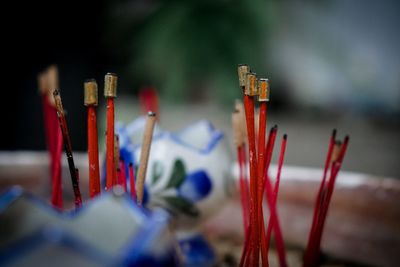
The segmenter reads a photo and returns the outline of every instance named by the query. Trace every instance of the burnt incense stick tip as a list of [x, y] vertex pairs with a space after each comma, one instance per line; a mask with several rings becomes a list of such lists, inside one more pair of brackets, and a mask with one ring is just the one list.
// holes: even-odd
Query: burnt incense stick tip
[[55, 89], [53, 92], [53, 96], [55, 97], [60, 95], [60, 93], [58, 89]]
[[332, 134], [331, 135], [334, 140], [335, 138], [337, 133], [337, 129], [335, 127], [332, 131]]
[[105, 76], [104, 92], [104, 96], [107, 98], [115, 98], [117, 95], [117, 82], [118, 78], [116, 74], [112, 73], [107, 73]]
[[156, 115], [156, 113], [151, 111], [149, 111], [147, 115], [150, 117], [155, 117]]
[[129, 164], [129, 167], [132, 167], [133, 165], [133, 163], [131, 161]]
[[97, 106], [98, 104], [98, 89], [96, 81], [93, 79], [89, 79], [84, 82], [84, 105], [87, 106]]
[[246, 78], [245, 90], [245, 94], [249, 96], [254, 96], [258, 94], [257, 81], [256, 74], [254, 73], [247, 73]]
[[283, 139], [287, 140], [287, 135], [286, 132], [283, 136]]
[[246, 83], [246, 76], [250, 71], [250, 67], [246, 64], [240, 64], [239, 63], [238, 68], [239, 86], [244, 87]]
[[262, 78], [258, 80], [258, 95], [259, 93], [258, 101], [262, 102], [266, 102], [269, 101], [270, 89], [270, 87], [269, 80], [265, 78]]

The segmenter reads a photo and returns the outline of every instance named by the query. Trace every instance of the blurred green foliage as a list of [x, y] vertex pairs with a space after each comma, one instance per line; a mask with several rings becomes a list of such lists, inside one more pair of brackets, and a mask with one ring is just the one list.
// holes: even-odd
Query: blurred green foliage
[[[113, 35], [112, 40], [118, 39], [125, 44], [125, 52], [121, 52], [121, 58], [126, 51], [128, 69], [123, 74], [130, 78], [129, 83], [136, 86], [153, 85], [158, 89], [164, 99], [175, 101], [191, 101], [216, 99], [227, 104], [240, 95], [237, 79], [237, 63], [248, 63], [256, 72], [265, 73], [266, 46], [268, 33], [268, 26], [273, 19], [274, 4], [263, 0], [243, 1], [215, 0], [165, 1], [119, 2], [119, 12], [114, 12], [111, 26]], [[143, 11], [132, 11], [136, 7], [141, 7]]]

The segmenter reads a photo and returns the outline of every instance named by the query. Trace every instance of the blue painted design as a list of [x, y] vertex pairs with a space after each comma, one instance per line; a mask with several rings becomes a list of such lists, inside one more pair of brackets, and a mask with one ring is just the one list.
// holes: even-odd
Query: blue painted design
[[212, 188], [212, 182], [210, 178], [207, 173], [203, 170], [199, 170], [189, 174], [185, 177], [184, 181], [178, 189], [178, 194], [182, 197], [193, 202], [199, 201], [207, 196], [211, 192]]
[[22, 187], [18, 186], [13, 186], [15, 187], [12, 187], [1, 195], [0, 198], [0, 213], [1, 213], [16, 199], [23, 194], [23, 190]]
[[[32, 194], [23, 190], [21, 191], [20, 187], [16, 186], [12, 187], [0, 196], [0, 206], [4, 206], [3, 210], [0, 210], [0, 214], [11, 205], [13, 202], [19, 198], [24, 198], [28, 201], [35, 205], [37, 208], [41, 209], [51, 215], [64, 219], [74, 219], [75, 216], [79, 216], [92, 206], [99, 202], [100, 202], [107, 198], [112, 197], [112, 192], [105, 192], [88, 202], [84, 202], [82, 207], [68, 211], [62, 211], [55, 208], [41, 198], [39, 198]], [[135, 216], [137, 216], [142, 219], [147, 218], [150, 214], [147, 209], [140, 206], [133, 202], [128, 194], [124, 194], [124, 195], [120, 197], [122, 199], [122, 203], [133, 212]]]
[[143, 206], [146, 206], [147, 204], [150, 200], [150, 195], [148, 189], [149, 188], [145, 185], [144, 187], [143, 198], [142, 202]]
[[[136, 236], [131, 243], [127, 245], [120, 255], [123, 260], [121, 265], [126, 266], [176, 266], [180, 266], [179, 260], [175, 250], [173, 248], [172, 244], [160, 250], [155, 247], [160, 246], [158, 237], [168, 228], [169, 215], [164, 210], [157, 210], [152, 217], [149, 218], [141, 227]], [[156, 256], [152, 253], [157, 250]]]
[[185, 261], [184, 266], [187, 267], [208, 267], [215, 266], [216, 262], [216, 255], [211, 247], [202, 235], [195, 235], [185, 239], [179, 240], [179, 244], [183, 253], [185, 257]]

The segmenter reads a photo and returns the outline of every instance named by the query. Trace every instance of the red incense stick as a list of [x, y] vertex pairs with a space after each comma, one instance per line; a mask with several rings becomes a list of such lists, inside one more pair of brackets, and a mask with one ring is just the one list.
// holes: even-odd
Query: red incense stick
[[146, 87], [148, 88], [141, 89], [139, 93], [139, 101], [142, 112], [145, 116], [149, 111], [155, 112], [157, 120], [159, 120], [159, 102], [157, 92], [154, 88], [150, 87]]
[[106, 73], [105, 78], [104, 95], [106, 99], [107, 105], [107, 111], [106, 149], [106, 190], [109, 190], [114, 185], [116, 168], [115, 164], [114, 153], [115, 146], [114, 133], [115, 129], [114, 124], [114, 114], [115, 116], [114, 107], [114, 98], [116, 97], [117, 83], [117, 78], [116, 74], [110, 73]]
[[248, 200], [246, 199], [248, 196], [247, 188], [245, 178], [245, 158], [243, 158], [243, 151], [245, 147], [244, 142], [245, 137], [242, 130], [242, 126], [241, 115], [239, 110], [235, 110], [232, 114], [232, 124], [234, 140], [235, 145], [237, 149], [237, 156], [239, 171], [239, 187], [241, 203], [243, 220], [243, 225], [244, 229], [245, 239], [247, 239], [246, 232], [247, 234], [247, 229], [249, 225], [249, 213]]
[[[337, 142], [332, 142], [332, 137], [330, 144], [328, 152], [328, 156], [329, 160], [328, 164], [331, 165], [330, 172], [330, 176], [328, 181], [323, 180], [321, 183], [322, 191], [321, 189], [319, 193], [317, 199], [316, 207], [314, 211], [314, 215], [312, 228], [310, 232], [310, 236], [308, 245], [305, 254], [304, 262], [303, 266], [317, 266], [320, 253], [320, 245], [324, 226], [332, 194], [334, 189], [334, 185], [342, 163], [344, 156], [346, 152], [349, 140], [349, 136], [346, 136], [342, 146]], [[331, 135], [334, 137], [335, 132]], [[325, 166], [325, 170], [326, 169], [330, 168]]]
[[129, 166], [129, 172], [130, 188], [131, 197], [136, 203], [136, 195], [135, 180], [133, 164], [130, 161]]
[[259, 95], [258, 100], [260, 104], [259, 107], [260, 112], [259, 113], [258, 141], [258, 181], [257, 185], [258, 189], [258, 201], [257, 205], [259, 221], [259, 228], [262, 234], [258, 236], [259, 240], [258, 242], [261, 242], [261, 254], [263, 266], [268, 266], [268, 251], [266, 247], [265, 239], [261, 237], [263, 237], [265, 232], [264, 219], [262, 207], [263, 193], [264, 176], [265, 156], [265, 138], [266, 134], [267, 114], [267, 103], [269, 100], [269, 84], [267, 79], [258, 79], [258, 91]]
[[[285, 133], [282, 139], [279, 157], [277, 174], [273, 195], [273, 201], [275, 206], [276, 206], [279, 188], [280, 182], [281, 172], [284, 160], [287, 142], [287, 136]], [[267, 248], [269, 248], [270, 241], [272, 230], [274, 226], [274, 222], [270, 216], [270, 218], [268, 224], [266, 235], [267, 244]], [[282, 254], [282, 251], [278, 253]], [[281, 246], [282, 245], [278, 246], [281, 247]]]
[[120, 174], [120, 179], [119, 183], [122, 187], [123, 186], [125, 192], [127, 192], [126, 174], [125, 167], [125, 162], [121, 157], [119, 162]]
[[94, 79], [89, 79], [84, 84], [84, 104], [87, 108], [87, 121], [88, 149], [89, 171], [89, 194], [90, 198], [93, 198], [99, 194], [100, 194], [100, 183], [99, 166], [98, 143], [97, 123], [96, 112], [96, 108], [98, 104], [98, 93], [97, 84]]
[[346, 136], [342, 146], [340, 142], [336, 142], [334, 152], [332, 156], [332, 162], [330, 179], [327, 183], [326, 190], [326, 196], [323, 200], [321, 207], [321, 210], [319, 218], [316, 232], [316, 236], [314, 245], [312, 261], [311, 262], [311, 266], [318, 266], [318, 259], [320, 252], [320, 246], [324, 227], [329, 207], [333, 192], [336, 179], [341, 167], [343, 160], [344, 156], [346, 152], [349, 140], [349, 136]]
[[75, 167], [72, 151], [72, 147], [68, 129], [63, 107], [59, 91], [55, 89], [53, 93], [57, 111], [57, 113], [63, 137], [64, 145], [69, 167], [71, 178], [73, 189], [75, 200], [75, 206], [80, 208], [82, 201], [77, 174]]
[[114, 174], [115, 180], [113, 181], [113, 185], [117, 185], [117, 184], [121, 185], [118, 174], [117, 173], [117, 169], [121, 168], [120, 167], [120, 150], [119, 139], [119, 135], [115, 134], [114, 135], [114, 160], [115, 172], [115, 176]]
[[251, 232], [251, 242], [250, 263], [254, 266], [259, 266], [259, 261], [260, 243], [258, 242], [259, 238], [259, 229], [258, 216], [257, 196], [258, 192], [257, 187], [258, 176], [257, 171], [257, 158], [255, 138], [254, 111], [254, 97], [257, 93], [256, 80], [256, 75], [253, 73], [248, 73], [246, 76], [246, 84], [244, 96], [244, 104], [245, 110], [247, 131], [248, 135], [249, 155], [250, 181], [250, 226], [253, 230]]
[[50, 164], [51, 200], [52, 206], [62, 209], [63, 204], [62, 201], [62, 192], [61, 169], [62, 140], [62, 136], [57, 117], [56, 109], [52, 100], [52, 92], [58, 85], [58, 74], [56, 66], [51, 66], [44, 72], [39, 74], [38, 79], [39, 91], [41, 95], [42, 101], [44, 124], [46, 143], [50, 158]]
[[56, 125], [58, 129], [56, 129], [56, 146], [55, 150], [53, 154], [54, 154], [52, 161], [52, 188], [51, 201], [53, 205], [54, 206], [60, 209], [62, 209], [63, 205], [62, 190], [61, 164], [61, 163], [63, 144], [63, 138], [62, 134], [61, 129], [58, 124]]
[[326, 158], [324, 167], [323, 176], [320, 185], [315, 204], [312, 223], [309, 235], [308, 242], [305, 254], [303, 267], [307, 267], [311, 259], [316, 236], [316, 231], [322, 200], [323, 190], [325, 186], [327, 173], [329, 168], [332, 156], [336, 135], [336, 128], [332, 132], [330, 139]]
[[[269, 207], [270, 213], [270, 219], [273, 223], [273, 229], [274, 231], [277, 250], [280, 266], [287, 266], [286, 259], [286, 254], [284, 242], [277, 212], [276, 206], [276, 202], [273, 201], [273, 197], [274, 191], [273, 192], [271, 181], [270, 181], [268, 172], [272, 157], [272, 154], [276, 137], [277, 129], [276, 124], [270, 131], [269, 139], [266, 148], [266, 162], [264, 176], [265, 186], [267, 201]], [[266, 238], [267, 249], [269, 240]]]

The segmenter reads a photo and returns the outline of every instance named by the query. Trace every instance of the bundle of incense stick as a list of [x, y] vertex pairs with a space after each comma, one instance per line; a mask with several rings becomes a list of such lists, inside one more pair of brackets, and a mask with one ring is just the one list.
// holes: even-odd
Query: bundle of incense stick
[[[287, 142], [287, 134], [283, 135], [280, 147], [276, 179], [274, 186], [271, 182], [269, 174], [269, 168], [271, 161], [278, 129], [276, 125], [270, 129], [267, 141], [265, 143], [266, 133], [267, 111], [270, 91], [268, 79], [257, 79], [256, 74], [251, 72], [247, 65], [239, 65], [238, 69], [239, 83], [243, 93], [244, 103], [244, 112], [241, 103], [236, 103], [236, 108], [232, 116], [232, 121], [239, 168], [239, 181], [245, 238], [244, 246], [240, 266], [259, 266], [261, 257], [262, 266], [269, 266], [268, 252], [272, 233], [274, 234], [277, 253], [280, 266], [287, 266], [285, 246], [277, 211], [277, 202], [280, 180]], [[315, 206], [313, 222], [310, 233], [309, 241], [303, 266], [317, 266], [322, 233], [335, 181], [340, 169], [346, 151], [349, 138], [344, 139], [343, 144], [335, 140], [335, 131], [332, 136], [325, 165], [323, 177]], [[265, 193], [270, 215], [266, 230], [262, 205]], [[246, 145], [245, 138], [247, 134], [247, 139], [249, 160], [248, 161], [250, 180], [246, 180]], [[258, 129], [255, 120], [256, 96], [259, 104]], [[327, 174], [330, 169], [329, 181], [327, 179]]]
[[[54, 206], [62, 209], [61, 174], [61, 161], [62, 145], [64, 142], [65, 152], [67, 157], [75, 200], [76, 209], [82, 205], [82, 199], [79, 184], [79, 171], [75, 166], [70, 135], [58, 85], [57, 76], [54, 67], [50, 67], [47, 71], [39, 75], [39, 86], [42, 96], [45, 124], [46, 141], [51, 156], [52, 194], [51, 200]], [[126, 162], [120, 155], [119, 141], [114, 128], [115, 123], [114, 104], [117, 88], [117, 74], [107, 73], [105, 77], [104, 95], [107, 102], [106, 162], [107, 166], [106, 186], [105, 190], [108, 190], [114, 186], [119, 185], [127, 192], [127, 181], [128, 177], [130, 181], [131, 198], [141, 206], [143, 199], [144, 186], [148, 161], [155, 122], [156, 114], [150, 111], [147, 116], [147, 120], [143, 138], [143, 142], [139, 167], [138, 178], [135, 185], [134, 171], [132, 162]], [[84, 104], [87, 108], [87, 134], [88, 146], [89, 176], [89, 194], [90, 198], [94, 198], [101, 193], [100, 178], [97, 123], [96, 108], [98, 105], [98, 90], [96, 81], [93, 79], [85, 80], [84, 87]], [[128, 175], [125, 170], [129, 170]], [[50, 93], [52, 97], [49, 98]]]
[[336, 139], [336, 130], [333, 130], [330, 140], [328, 151], [325, 163], [323, 175], [317, 196], [314, 211], [312, 223], [304, 259], [304, 267], [311, 267], [318, 266], [319, 262], [321, 239], [326, 218], [336, 179], [341, 167], [347, 148], [349, 140], [349, 136], [345, 136], [343, 143]]
[[50, 158], [51, 196], [51, 202], [53, 206], [62, 209], [63, 206], [62, 191], [61, 162], [62, 149], [63, 143], [61, 130], [58, 124], [57, 117], [57, 113], [52, 94], [55, 89], [58, 88], [58, 71], [56, 66], [52, 65], [43, 72], [38, 75], [38, 81], [39, 91], [41, 95], [44, 121], [44, 127], [46, 139], [46, 143]]

